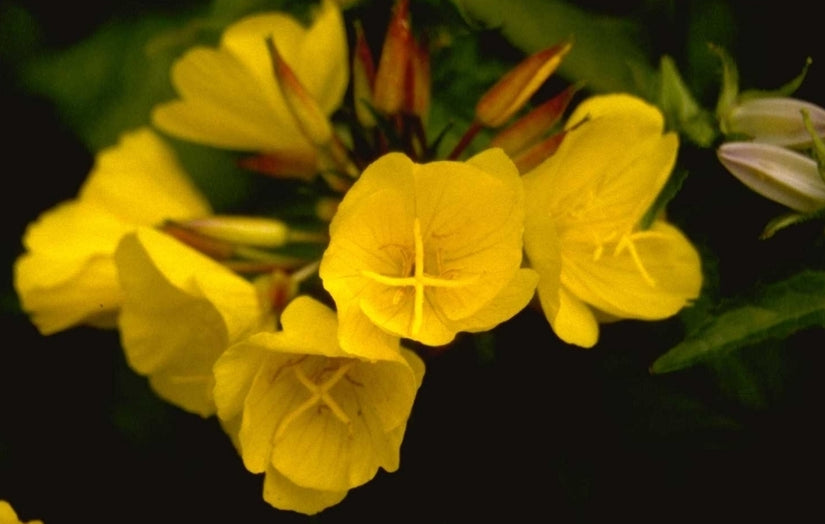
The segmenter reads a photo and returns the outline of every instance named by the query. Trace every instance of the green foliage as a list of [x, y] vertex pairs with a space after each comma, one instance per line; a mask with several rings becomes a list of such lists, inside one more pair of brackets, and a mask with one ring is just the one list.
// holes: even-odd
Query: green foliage
[[169, 80], [169, 69], [173, 61], [182, 50], [193, 44], [203, 28], [199, 19], [186, 17], [172, 18], [168, 16], [145, 16], [137, 20], [114, 21], [102, 27], [91, 37], [66, 50], [46, 53], [29, 63], [21, 72], [22, 80], [30, 90], [49, 99], [72, 128], [90, 149], [96, 150], [114, 143], [121, 132], [148, 123], [149, 110], [158, 101], [171, 98], [173, 94]]
[[559, 69], [559, 74], [570, 80], [582, 81], [595, 92], [607, 92], [620, 91], [638, 95], [649, 99], [655, 74], [645, 53], [637, 44], [645, 29], [625, 18], [613, 17], [586, 11], [566, 2], [550, 0], [525, 0], [518, 2], [504, 2], [493, 0], [453, 0], [470, 22], [485, 28], [498, 29], [505, 38], [526, 52], [534, 52], [572, 37], [575, 44]]
[[716, 137], [717, 132], [712, 115], [698, 104], [689, 90], [678, 71], [674, 60], [668, 56], [662, 56], [660, 64], [660, 88], [657, 102], [667, 118], [668, 125], [682, 133], [693, 142], [702, 147], [710, 147]]
[[786, 337], [800, 330], [814, 326], [825, 326], [825, 272], [808, 270], [799, 273], [785, 280], [763, 287], [758, 295], [746, 302], [729, 307], [708, 318], [705, 323], [688, 335], [685, 340], [657, 359], [650, 368], [653, 373], [665, 373], [681, 369], [716, 358], [732, 351], [751, 346], [766, 340]]

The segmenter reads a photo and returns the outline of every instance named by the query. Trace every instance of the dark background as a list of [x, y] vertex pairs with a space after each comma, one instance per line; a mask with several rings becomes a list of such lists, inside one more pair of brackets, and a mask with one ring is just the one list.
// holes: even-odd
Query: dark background
[[[489, 335], [461, 338], [452, 349], [429, 357], [427, 373], [408, 426], [398, 473], [379, 472], [373, 482], [352, 491], [342, 503], [313, 518], [272, 509], [261, 498], [262, 478], [248, 474], [215, 419], [201, 419], [161, 402], [124, 363], [116, 333], [80, 328], [43, 338], [18, 310], [11, 286], [11, 268], [25, 225], [53, 204], [76, 195], [93, 158], [48, 101], [26, 92], [17, 81], [16, 35], [4, 35], [0, 68], [2, 120], [2, 222], [3, 304], [0, 355], [0, 499], [9, 500], [23, 519], [41, 518], [46, 524], [114, 522], [650, 522], [822, 522], [821, 502], [825, 433], [820, 425], [824, 362], [822, 328], [805, 330], [785, 341], [748, 348], [731, 360], [664, 376], [650, 376], [648, 366], [681, 335], [679, 320], [649, 324], [628, 322], [605, 326], [599, 346], [589, 351], [572, 349], [556, 340], [540, 313], [527, 310]], [[681, 160], [694, 172], [673, 206], [674, 221], [704, 236], [693, 240], [717, 254], [722, 295], [734, 295], [801, 267], [823, 267], [822, 224], [807, 224], [780, 234], [769, 242], [756, 239], [763, 224], [782, 210], [726, 178], [709, 152], [684, 147]], [[773, 88], [797, 74], [805, 56], [815, 57], [810, 76], [798, 96], [825, 104], [825, 65], [819, 19], [799, 2], [722, 2], [737, 20], [730, 29], [745, 86]], [[108, 19], [164, 9], [166, 2], [56, 3], [30, 0], [20, 4], [40, 22], [45, 45], [56, 49], [80, 41]], [[680, 60], [688, 51], [683, 45], [688, 27], [680, 22], [689, 9], [678, 3], [666, 25], [649, 24], [651, 41]], [[587, 7], [615, 14], [644, 16], [648, 2], [582, 2]], [[696, 8], [713, 2], [690, 2]]]

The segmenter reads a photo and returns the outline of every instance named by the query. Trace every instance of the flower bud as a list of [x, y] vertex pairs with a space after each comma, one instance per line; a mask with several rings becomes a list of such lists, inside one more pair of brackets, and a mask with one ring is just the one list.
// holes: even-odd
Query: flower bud
[[565, 42], [540, 51], [528, 57], [505, 75], [481, 97], [476, 107], [476, 119], [487, 127], [498, 127], [502, 125], [520, 109], [552, 73], [558, 68], [564, 56], [568, 53], [572, 46], [571, 42]]
[[240, 167], [277, 178], [295, 178], [309, 181], [317, 174], [319, 166], [319, 159], [316, 151], [309, 149], [270, 151], [266, 153], [240, 158], [237, 163]]
[[425, 120], [429, 111], [430, 101], [430, 94], [431, 75], [429, 51], [425, 42], [413, 41], [411, 47], [411, 52], [408, 67], [408, 80], [407, 97], [405, 105], [406, 112]]
[[332, 141], [332, 127], [327, 117], [317, 102], [302, 84], [298, 78], [279, 53], [273, 39], [269, 37], [266, 42], [272, 59], [274, 74], [288, 107], [301, 131], [310, 142], [317, 146], [326, 146]]
[[278, 220], [261, 217], [233, 216], [216, 215], [189, 221], [182, 225], [187, 228], [209, 238], [227, 242], [237, 245], [264, 247], [279, 247], [285, 244], [289, 238], [290, 230], [286, 224]]
[[375, 68], [374, 61], [361, 25], [357, 23], [355, 24], [356, 38], [352, 67], [352, 78], [353, 96], [356, 116], [360, 124], [369, 129], [377, 124], [369, 106], [374, 106], [373, 92], [375, 79]]
[[512, 156], [513, 161], [521, 174], [528, 172], [555, 153], [567, 133], [566, 131], [562, 131], [544, 139]]
[[396, 114], [403, 108], [406, 98], [408, 66], [412, 49], [413, 41], [409, 18], [409, 0], [399, 0], [396, 4], [387, 31], [376, 74], [374, 92], [374, 102], [377, 109], [387, 114]]
[[786, 97], [767, 97], [765, 98], [752, 98], [739, 103], [732, 107], [726, 117], [725, 127], [728, 134], [741, 134], [751, 137], [756, 142], [768, 143], [786, 147], [801, 148], [810, 146], [812, 142], [810, 134], [804, 125], [801, 110], [807, 110], [816, 133], [820, 136], [825, 136], [825, 109], [817, 105], [802, 100]]
[[772, 144], [749, 142], [729, 142], [721, 146], [717, 152], [720, 162], [738, 179], [757, 193], [797, 211], [805, 213], [813, 212], [825, 206], [825, 182], [819, 174], [816, 162], [806, 155]]
[[546, 133], [560, 120], [578, 88], [574, 85], [569, 87], [554, 97], [541, 104], [496, 135], [490, 142], [490, 146], [501, 147], [509, 155], [514, 155], [530, 147]]

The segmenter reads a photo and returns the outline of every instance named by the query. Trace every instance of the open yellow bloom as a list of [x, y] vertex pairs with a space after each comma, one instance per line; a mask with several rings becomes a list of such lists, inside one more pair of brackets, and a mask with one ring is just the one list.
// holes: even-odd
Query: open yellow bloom
[[515, 166], [500, 149], [490, 149], [464, 162], [441, 161], [418, 165], [401, 153], [388, 153], [369, 166], [345, 196], [330, 226], [330, 243], [321, 262], [320, 273], [324, 286], [335, 300], [339, 315], [342, 347], [365, 356], [364, 341], [373, 334], [368, 326], [371, 322], [387, 333], [434, 346], [448, 344], [459, 331], [475, 332], [488, 330], [513, 316], [527, 304], [534, 293], [537, 277], [532, 270], [521, 268], [524, 215], [524, 189]]
[[14, 268], [14, 284], [24, 310], [31, 315], [32, 321], [43, 334], [50, 334], [81, 323], [113, 327], [115, 313], [122, 299], [113, 257], [117, 245], [122, 236], [140, 226], [161, 224], [165, 219], [186, 219], [210, 214], [210, 207], [188, 179], [168, 146], [147, 127], [123, 135], [118, 144], [99, 153], [94, 166], [76, 199], [59, 205], [43, 214], [27, 228], [23, 240], [26, 251], [16, 262]]
[[21, 521], [12, 507], [6, 500], [0, 500], [0, 524], [43, 524], [41, 520], [33, 520], [25, 522]]
[[148, 228], [141, 228], [123, 238], [115, 254], [118, 272], [124, 296], [118, 323], [123, 347], [129, 363], [138, 372], [148, 376], [151, 385], [161, 397], [189, 411], [208, 416], [215, 412], [213, 397], [214, 380], [212, 368], [219, 355], [230, 345], [256, 330], [272, 326], [269, 311], [262, 302], [254, 285], [216, 262], [167, 235]]
[[315, 147], [302, 133], [291, 112], [274, 76], [272, 59], [265, 40], [271, 37], [282, 60], [287, 63], [299, 81], [327, 116], [338, 108], [346, 91], [349, 75], [346, 33], [340, 9], [333, 0], [323, 0], [311, 26], [306, 28], [289, 15], [282, 13], [268, 13], [249, 16], [228, 27], [224, 33], [218, 48], [194, 47], [173, 65], [172, 80], [180, 98], [156, 107], [152, 115], [154, 124], [164, 131], [184, 139], [216, 147], [242, 151], [273, 153], [280, 152], [294, 159], [315, 159]]
[[310, 297], [300, 295], [287, 306], [281, 318], [283, 331], [259, 332], [229, 348], [215, 364], [215, 400], [222, 420], [231, 420], [241, 414], [241, 423], [237, 440], [244, 463], [251, 472], [265, 474], [264, 498], [275, 507], [312, 514], [341, 501], [350, 489], [361, 485], [373, 478], [379, 467], [391, 472], [399, 467], [399, 451], [408, 418], [424, 372], [423, 363], [413, 352], [399, 348], [397, 337], [393, 347], [382, 352], [387, 358], [371, 361], [355, 358], [341, 349], [337, 340], [338, 324], [335, 312]]
[[543, 310], [557, 335], [566, 342], [585, 347], [592, 347], [598, 339], [598, 320], [611, 318], [660, 319], [673, 315], [698, 295], [701, 285], [701, 267], [697, 251], [679, 230], [662, 219], [658, 219], [646, 230], [640, 229], [639, 222], [661, 190], [673, 168], [678, 147], [678, 137], [673, 133], [663, 133], [664, 121], [658, 109], [632, 96], [619, 94], [594, 97], [582, 103], [569, 119], [567, 135], [556, 153], [523, 177], [527, 196], [527, 214], [524, 240], [528, 261], [540, 274], [538, 293]]

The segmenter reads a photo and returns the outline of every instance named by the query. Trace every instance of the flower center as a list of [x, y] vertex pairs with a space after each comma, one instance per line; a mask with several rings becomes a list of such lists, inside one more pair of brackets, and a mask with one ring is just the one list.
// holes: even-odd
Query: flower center
[[[438, 274], [429, 274], [425, 272], [425, 253], [420, 221], [417, 216], [413, 223], [414, 252], [411, 267], [403, 273], [403, 277], [383, 275], [372, 271], [362, 270], [363, 275], [377, 282], [394, 287], [411, 287], [414, 291], [413, 313], [410, 329], [412, 336], [418, 335], [423, 324], [423, 312], [425, 287], [440, 287], [444, 288], [464, 286], [474, 279], [456, 279], [442, 278], [443, 272], [441, 267], [437, 268]], [[438, 255], [435, 260], [441, 260]]]
[[299, 383], [303, 385], [310, 393], [310, 397], [293, 410], [281, 421], [275, 434], [275, 440], [280, 438], [292, 422], [305, 412], [317, 406], [319, 411], [323, 409], [329, 409], [336, 419], [348, 426], [348, 431], [352, 431], [352, 423], [348, 416], [329, 392], [339, 381], [345, 377], [354, 364], [354, 361], [347, 361], [343, 363], [332, 361], [331, 365], [322, 368], [309, 377], [302, 366], [303, 358], [291, 366], [293, 372]]

